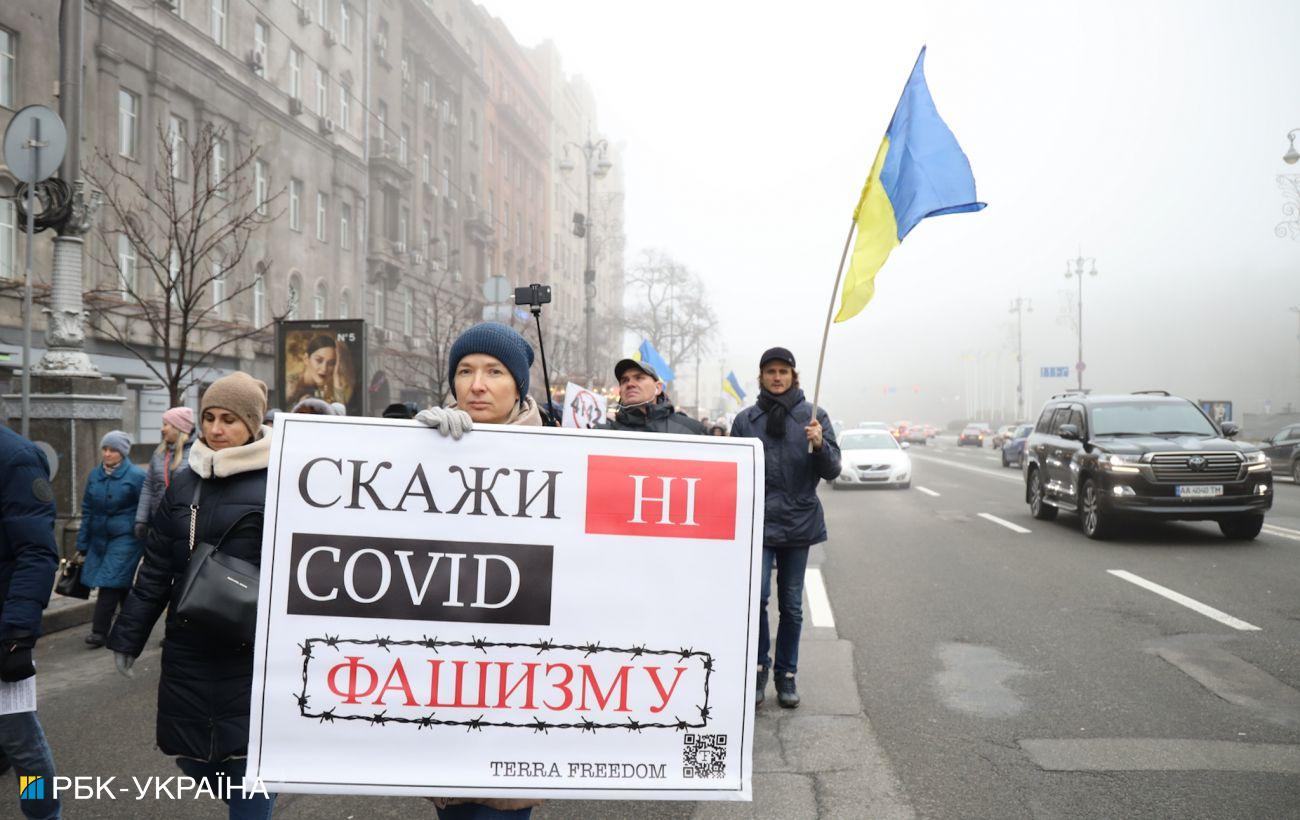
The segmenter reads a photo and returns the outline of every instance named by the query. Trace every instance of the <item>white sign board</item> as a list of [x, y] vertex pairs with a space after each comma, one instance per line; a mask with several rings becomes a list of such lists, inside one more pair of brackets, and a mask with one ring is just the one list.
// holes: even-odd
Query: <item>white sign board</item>
[[562, 423], [562, 427], [589, 429], [606, 421], [607, 401], [605, 397], [570, 381], [566, 386]]
[[459, 442], [408, 421], [289, 415], [276, 425], [269, 470], [253, 688], [248, 777], [261, 777], [270, 791], [391, 795], [704, 800], [750, 800], [757, 598], [763, 522], [762, 448], [757, 440], [478, 425]]

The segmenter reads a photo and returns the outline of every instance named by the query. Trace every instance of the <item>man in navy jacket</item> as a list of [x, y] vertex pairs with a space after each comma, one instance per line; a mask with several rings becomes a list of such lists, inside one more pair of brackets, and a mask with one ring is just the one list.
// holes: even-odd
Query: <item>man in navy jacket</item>
[[756, 404], [737, 415], [730, 435], [757, 438], [763, 442], [765, 467], [765, 503], [763, 565], [759, 619], [758, 670], [756, 684], [756, 704], [763, 703], [769, 669], [771, 644], [766, 611], [774, 565], [777, 575], [779, 621], [775, 650], [775, 683], [781, 707], [796, 708], [800, 702], [795, 682], [802, 620], [802, 594], [809, 547], [828, 539], [824, 515], [816, 490], [819, 481], [836, 479], [840, 472], [840, 452], [829, 417], [822, 408], [813, 408], [800, 389], [793, 353], [777, 346], [766, 351], [760, 359], [760, 393]]
[[[41, 631], [42, 611], [48, 603], [59, 559], [53, 532], [55, 509], [47, 459], [38, 447], [8, 428], [0, 426], [0, 679], [5, 685], [19, 682], [36, 675], [31, 652]], [[33, 785], [30, 794], [43, 794], [43, 799], [19, 799], [19, 806], [27, 818], [58, 818], [59, 806], [53, 795], [53, 758], [35, 712], [0, 715], [0, 771], [11, 766], [19, 776], [38, 776], [44, 779]]]

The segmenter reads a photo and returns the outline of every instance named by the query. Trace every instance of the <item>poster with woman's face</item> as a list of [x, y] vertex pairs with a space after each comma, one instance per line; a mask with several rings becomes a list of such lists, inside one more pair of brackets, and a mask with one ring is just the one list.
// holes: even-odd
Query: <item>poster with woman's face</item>
[[290, 411], [305, 398], [317, 398], [329, 403], [341, 402], [347, 409], [347, 415], [365, 415], [364, 324], [362, 320], [335, 320], [331, 321], [287, 321], [280, 323], [278, 344], [281, 409]]

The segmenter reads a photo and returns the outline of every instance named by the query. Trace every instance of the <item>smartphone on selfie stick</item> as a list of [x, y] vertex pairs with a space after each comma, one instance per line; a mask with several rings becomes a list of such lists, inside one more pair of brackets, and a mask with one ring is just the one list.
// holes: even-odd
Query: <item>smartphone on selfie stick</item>
[[542, 413], [544, 426], [559, 426], [559, 420], [551, 416], [552, 396], [549, 379], [549, 369], [547, 365], [543, 336], [540, 320], [541, 306], [551, 302], [551, 287], [534, 283], [529, 285], [516, 288], [514, 300], [517, 306], [527, 305], [535, 319], [538, 333], [539, 349], [543, 371], [546, 401]]

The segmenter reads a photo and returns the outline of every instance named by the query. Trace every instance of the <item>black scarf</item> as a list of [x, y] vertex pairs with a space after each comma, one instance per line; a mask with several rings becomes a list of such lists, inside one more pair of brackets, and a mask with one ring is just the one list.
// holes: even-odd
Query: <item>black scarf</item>
[[804, 400], [804, 392], [799, 388], [793, 387], [781, 394], [773, 394], [764, 389], [760, 391], [756, 405], [766, 413], [766, 433], [770, 438], [777, 439], [784, 438], [786, 433], [785, 421], [790, 412]]

